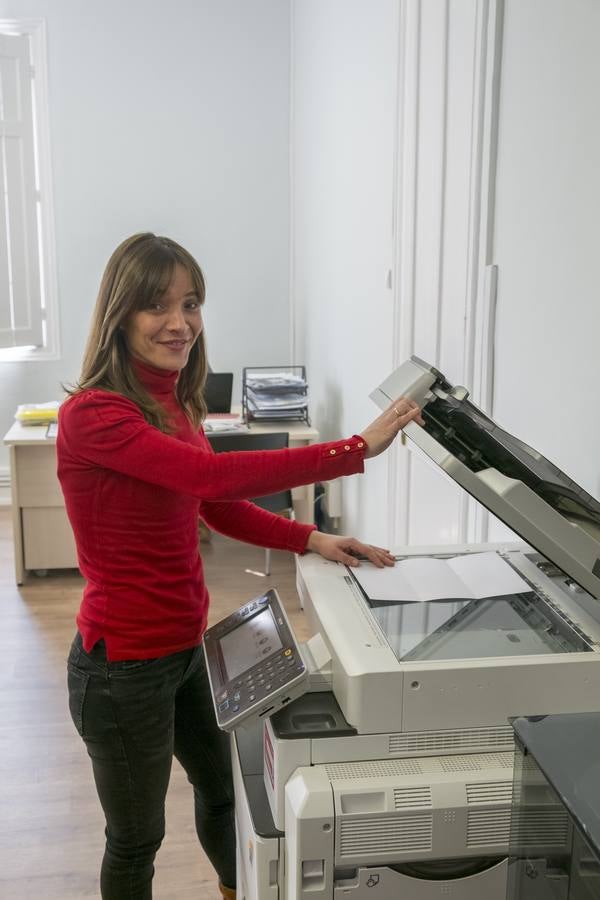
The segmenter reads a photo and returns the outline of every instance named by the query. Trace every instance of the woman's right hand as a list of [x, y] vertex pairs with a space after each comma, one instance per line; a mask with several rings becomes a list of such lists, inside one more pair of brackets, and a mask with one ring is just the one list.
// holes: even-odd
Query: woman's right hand
[[388, 448], [398, 434], [409, 422], [414, 420], [421, 425], [425, 424], [421, 414], [421, 409], [415, 402], [405, 397], [401, 397], [395, 401], [365, 429], [360, 433], [368, 447], [365, 458], [375, 457]]

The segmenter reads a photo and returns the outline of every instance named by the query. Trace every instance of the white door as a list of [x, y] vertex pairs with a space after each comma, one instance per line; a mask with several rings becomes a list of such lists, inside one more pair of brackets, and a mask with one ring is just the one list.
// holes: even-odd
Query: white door
[[600, 417], [597, 412], [599, 383], [600, 294], [598, 281], [600, 186], [600, 5], [594, 0], [506, 0], [500, 92], [494, 242], [494, 261], [498, 267], [495, 368], [493, 409], [496, 420], [547, 456], [590, 493], [600, 495]]

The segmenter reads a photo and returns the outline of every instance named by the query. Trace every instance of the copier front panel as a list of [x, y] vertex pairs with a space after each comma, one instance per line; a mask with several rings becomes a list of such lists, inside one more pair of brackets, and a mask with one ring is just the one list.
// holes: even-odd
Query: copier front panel
[[286, 881], [288, 898], [376, 896], [363, 892], [378, 885], [382, 897], [433, 898], [449, 893], [462, 898], [475, 897], [474, 887], [494, 900], [505, 900], [505, 855], [509, 839], [512, 762], [511, 752], [414, 759], [343, 763], [297, 769], [286, 785]]
[[510, 596], [468, 600], [384, 603], [369, 599], [346, 567], [308, 555], [297, 560], [297, 582], [312, 629], [321, 634], [331, 653], [332, 689], [348, 722], [361, 734], [421, 732], [429, 730], [505, 726], [511, 716], [549, 713], [557, 709], [595, 710], [600, 694], [600, 627], [597, 601], [559, 571], [558, 577], [539, 554], [522, 545], [492, 545], [398, 548], [398, 557], [449, 556], [495, 551], [519, 573], [528, 590]]

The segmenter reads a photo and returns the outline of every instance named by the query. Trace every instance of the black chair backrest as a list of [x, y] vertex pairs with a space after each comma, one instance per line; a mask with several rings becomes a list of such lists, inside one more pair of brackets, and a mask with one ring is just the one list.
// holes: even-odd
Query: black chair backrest
[[[289, 432], [258, 433], [243, 432], [241, 433], [207, 433], [207, 437], [215, 453], [238, 451], [269, 450], [283, 449], [289, 446]], [[251, 499], [257, 505], [272, 512], [278, 513], [285, 509], [292, 509], [292, 500], [291, 489], [255, 498]]]

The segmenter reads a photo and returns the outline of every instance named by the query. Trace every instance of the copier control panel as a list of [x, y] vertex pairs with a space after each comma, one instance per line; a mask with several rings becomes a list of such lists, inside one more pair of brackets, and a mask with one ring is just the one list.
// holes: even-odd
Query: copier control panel
[[276, 590], [269, 590], [264, 594], [249, 601], [229, 616], [205, 631], [203, 644], [217, 721], [222, 730], [231, 731], [251, 716], [269, 716], [305, 691], [308, 671]]

